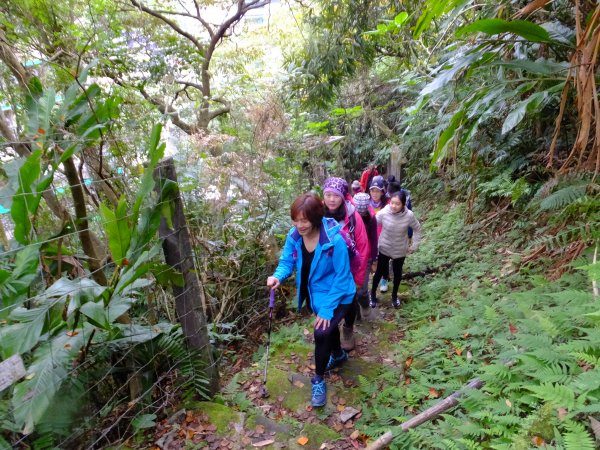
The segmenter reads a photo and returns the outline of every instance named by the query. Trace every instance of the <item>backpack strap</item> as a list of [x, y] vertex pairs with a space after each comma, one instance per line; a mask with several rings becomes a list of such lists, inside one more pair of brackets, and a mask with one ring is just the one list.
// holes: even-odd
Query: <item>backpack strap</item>
[[356, 250], [355, 229], [356, 224], [356, 220], [354, 212], [350, 215], [349, 220], [348, 233], [351, 241], [350, 248], [350, 249], [353, 254]]

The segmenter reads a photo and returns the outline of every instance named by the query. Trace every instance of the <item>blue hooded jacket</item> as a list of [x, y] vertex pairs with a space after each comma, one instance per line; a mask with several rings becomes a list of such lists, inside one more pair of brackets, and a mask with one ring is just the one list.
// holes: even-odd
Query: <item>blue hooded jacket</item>
[[[311, 266], [308, 282], [308, 290], [311, 303], [311, 307], [315, 314], [326, 320], [331, 320], [335, 309], [340, 304], [348, 304], [352, 303], [356, 288], [350, 269], [349, 257], [346, 242], [340, 234], [341, 227], [335, 219], [329, 218], [323, 218], [321, 226], [319, 239]], [[302, 267], [302, 238], [294, 226], [288, 234], [278, 266], [273, 275], [281, 283], [291, 275], [295, 269], [299, 275]], [[301, 278], [298, 274], [296, 280], [298, 295], [298, 309], [303, 305], [300, 296], [300, 286]]]

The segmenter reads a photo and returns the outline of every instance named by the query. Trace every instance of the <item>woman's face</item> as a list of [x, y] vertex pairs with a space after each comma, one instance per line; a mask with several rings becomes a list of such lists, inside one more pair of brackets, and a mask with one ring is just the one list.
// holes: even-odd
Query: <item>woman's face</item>
[[372, 198], [374, 202], [378, 202], [381, 200], [383, 192], [380, 190], [376, 188], [371, 188], [370, 191], [371, 198]]
[[305, 236], [310, 233], [313, 229], [313, 226], [311, 222], [301, 213], [300, 215], [295, 218], [292, 222], [295, 227], [296, 227], [298, 231], [301, 236]]
[[324, 202], [326, 207], [331, 211], [333, 211], [340, 207], [343, 201], [341, 197], [335, 194], [330, 192], [326, 192], [324, 195]]
[[398, 197], [395, 196], [391, 198], [389, 203], [391, 211], [394, 213], [398, 213], [401, 212], [404, 207], [404, 205], [400, 200]]

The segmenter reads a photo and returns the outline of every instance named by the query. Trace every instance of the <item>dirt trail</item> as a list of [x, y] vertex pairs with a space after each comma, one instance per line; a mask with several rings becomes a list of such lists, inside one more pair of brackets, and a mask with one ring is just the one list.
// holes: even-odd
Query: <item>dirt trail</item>
[[[384, 368], [397, 367], [399, 383], [403, 378], [403, 368], [398, 366], [393, 344], [403, 338], [401, 311], [392, 309], [386, 294], [377, 310], [372, 310], [370, 319], [357, 321], [355, 329], [357, 347], [349, 353], [350, 358], [343, 366], [326, 375], [328, 402], [324, 408], [312, 408], [310, 401], [311, 388], [310, 379], [314, 369], [312, 319], [300, 316], [288, 325], [284, 325], [274, 332], [270, 351], [267, 387], [269, 398], [260, 398], [265, 358], [263, 354], [259, 361], [240, 371], [223, 390], [227, 405], [209, 402], [190, 403], [179, 419], [171, 422], [169, 432], [172, 439], [156, 443], [161, 449], [206, 448], [213, 450], [230, 449], [334, 449], [338, 450], [364, 448], [366, 439], [355, 427], [355, 421], [360, 418], [366, 401], [360, 388], [361, 383], [368, 383]], [[295, 334], [289, 330], [293, 323], [301, 323], [294, 328]]]

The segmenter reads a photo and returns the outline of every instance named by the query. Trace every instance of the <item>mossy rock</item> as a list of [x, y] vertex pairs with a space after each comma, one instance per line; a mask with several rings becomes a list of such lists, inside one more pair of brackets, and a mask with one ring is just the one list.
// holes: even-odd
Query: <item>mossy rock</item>
[[216, 434], [221, 435], [227, 434], [232, 428], [229, 424], [241, 421], [240, 413], [222, 404], [210, 402], [190, 402], [185, 408], [192, 409], [197, 412], [201, 412], [207, 415], [210, 422], [216, 426], [217, 430]]

